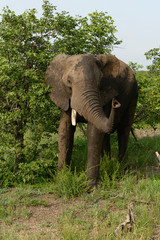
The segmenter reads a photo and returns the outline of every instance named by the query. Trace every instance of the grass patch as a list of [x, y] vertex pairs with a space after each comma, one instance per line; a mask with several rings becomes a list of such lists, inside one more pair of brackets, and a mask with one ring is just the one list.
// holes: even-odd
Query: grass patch
[[144, 170], [144, 168], [150, 166], [157, 165], [157, 160], [155, 154], [155, 152], [159, 150], [159, 148], [160, 136], [155, 136], [153, 137], [145, 137], [141, 139], [138, 139], [138, 141], [135, 141], [135, 140], [131, 138], [128, 145], [128, 156], [130, 164], [135, 168], [141, 169]]
[[[110, 239], [108, 240], [117, 239], [150, 239], [154, 233], [156, 226], [160, 220], [160, 206], [159, 199], [160, 191], [156, 192], [159, 189], [160, 179], [155, 180], [151, 179], [144, 180], [144, 179], [138, 180], [133, 176], [129, 176], [119, 182], [119, 188], [112, 189], [112, 192], [103, 191], [102, 189], [99, 189], [93, 193], [83, 196], [83, 203], [77, 204], [76, 203], [76, 207], [71, 207], [62, 213], [58, 220], [59, 232], [59, 237], [66, 239]], [[128, 209], [128, 203], [133, 202], [134, 206], [134, 210], [135, 224], [133, 230], [128, 232], [122, 232], [115, 239], [114, 232], [117, 226], [125, 220]]]
[[[57, 197], [60, 195], [55, 195], [56, 191], [52, 194], [42, 193], [41, 189], [45, 191], [46, 185], [41, 185], [38, 191], [38, 186], [27, 186], [23, 187], [23, 192], [19, 197], [20, 188], [15, 188], [10, 191], [1, 194], [0, 202], [1, 208], [0, 207], [1, 230], [1, 239], [29, 239], [96, 239], [106, 239], [110, 240], [115, 239], [149, 239], [153, 236], [160, 222], [160, 178], [156, 177], [141, 178], [131, 175], [125, 175], [123, 178], [115, 180], [115, 184], [111, 189], [107, 188], [101, 187], [89, 194], [82, 192], [80, 197], [75, 197], [71, 194], [72, 198], [67, 198], [65, 191], [62, 199]], [[114, 232], [118, 225], [124, 221], [128, 212], [128, 205], [132, 202], [134, 206], [134, 213], [135, 223], [132, 231], [124, 232], [123, 231], [118, 234], [117, 238], [114, 237]], [[55, 183], [50, 183], [50, 187], [54, 191]]]
[[[155, 151], [159, 150], [160, 135], [151, 138], [147, 137], [136, 141], [131, 137], [129, 143], [128, 149], [125, 160], [130, 165], [130, 171], [125, 172], [123, 166], [125, 166], [125, 162], [120, 165], [117, 160], [117, 144], [116, 135], [112, 135], [112, 150], [113, 154], [111, 159], [105, 158], [101, 160], [100, 173], [100, 183], [99, 188], [90, 193], [86, 193], [86, 175], [85, 171], [86, 163], [86, 155], [87, 147], [85, 138], [77, 138], [75, 145], [72, 164], [70, 168], [66, 168], [59, 172], [49, 181], [34, 185], [20, 185], [14, 188], [0, 188], [0, 239], [5, 239], [9, 240], [22, 239], [32, 240], [41, 239], [45, 240], [50, 239], [78, 239], [83, 240], [87, 239], [101, 240], [105, 239], [110, 240], [116, 239], [129, 240], [127, 239], [135, 240], [139, 239], [143, 240], [150, 239], [155, 235], [160, 240], [160, 231], [159, 227], [160, 223], [160, 173], [150, 170], [152, 166], [156, 166], [157, 162], [155, 155]], [[128, 205], [133, 202], [135, 223], [131, 231], [120, 231], [115, 238], [114, 232], [118, 225], [125, 221], [128, 210]], [[76, 155], [76, 162], [73, 161]]]

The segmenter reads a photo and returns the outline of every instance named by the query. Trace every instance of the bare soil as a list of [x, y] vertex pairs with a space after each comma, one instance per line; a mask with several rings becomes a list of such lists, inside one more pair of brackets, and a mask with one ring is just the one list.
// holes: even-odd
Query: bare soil
[[48, 195], [44, 195], [40, 197], [37, 197], [38, 200], [45, 200], [47, 204], [47, 207], [43, 206], [30, 206], [29, 209], [30, 213], [30, 217], [28, 219], [24, 220], [21, 223], [26, 227], [20, 231], [20, 235], [23, 236], [26, 234], [30, 234], [34, 233], [40, 234], [38, 233], [42, 232], [46, 234], [49, 233], [50, 237], [52, 237], [52, 239], [57, 239], [57, 229], [56, 225], [57, 221], [60, 216], [68, 207], [73, 206], [73, 202], [69, 201], [69, 200], [65, 203], [63, 199], [55, 199], [54, 195], [50, 194]]
[[59, 239], [57, 236], [58, 226], [57, 222], [59, 218], [63, 212], [75, 204], [76, 204], [76, 201], [74, 202], [70, 200], [65, 201], [62, 199], [56, 199], [54, 195], [52, 194], [44, 194], [46, 195], [38, 196], [37, 196], [33, 198], [39, 200], [43, 200], [45, 201], [47, 206], [40, 205], [32, 206], [28, 206], [27, 208], [29, 212], [29, 216], [25, 219], [21, 218], [13, 218], [11, 223], [7, 224], [5, 223], [1, 223], [1, 230], [5, 233], [10, 231], [14, 233], [14, 236], [17, 236], [19, 240], [32, 239], [40, 240], [43, 239]]
[[160, 135], [160, 128], [159, 126], [156, 130], [152, 129], [148, 128], [150, 129], [143, 129], [145, 130], [141, 129], [137, 129], [135, 130], [135, 134], [137, 138], [150, 137], [151, 137], [155, 136]]
[[[60, 231], [60, 224], [64, 224], [60, 222], [61, 217], [64, 213], [70, 209], [72, 209], [76, 208], [76, 215], [81, 214], [81, 210], [82, 210], [80, 206], [82, 206], [86, 209], [90, 208], [91, 207], [89, 202], [84, 200], [81, 198], [77, 198], [65, 200], [61, 198], [57, 200], [53, 194], [45, 194], [47, 195], [37, 196], [36, 199], [39, 200], [45, 200], [47, 204], [47, 206], [32, 206], [28, 207], [30, 214], [29, 218], [25, 219], [26, 220], [18, 219], [14, 219], [13, 222], [13, 227], [18, 225], [21, 226], [18, 231], [15, 228], [16, 235], [18, 235], [19, 239], [28, 239], [28, 236], [32, 236], [37, 234], [38, 238], [35, 239], [55, 239], [55, 240], [64, 239], [59, 236], [58, 231]], [[98, 199], [98, 204], [101, 209], [105, 208], [105, 206], [106, 200], [102, 199]], [[112, 211], [114, 206], [110, 206], [110, 211]], [[39, 235], [40, 232], [42, 234], [42, 238]], [[86, 218], [85, 214], [84, 213], [84, 218]], [[45, 237], [48, 236], [48, 238]]]

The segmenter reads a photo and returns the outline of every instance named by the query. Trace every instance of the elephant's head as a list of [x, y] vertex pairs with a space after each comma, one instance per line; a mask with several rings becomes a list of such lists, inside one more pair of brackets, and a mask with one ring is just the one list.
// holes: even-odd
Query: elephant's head
[[[46, 83], [53, 88], [50, 96], [53, 102], [61, 108], [66, 111], [71, 107], [73, 109], [77, 112], [87, 120], [93, 124], [100, 130], [108, 133], [112, 131], [113, 124], [114, 118], [114, 111], [120, 107], [120, 103], [114, 98], [117, 94], [116, 89], [112, 89], [110, 84], [107, 85], [107, 79], [111, 79], [117, 77], [119, 73], [119, 60], [115, 57], [111, 55], [100, 55], [96, 56], [90, 55], [82, 55], [72, 56], [61, 54], [54, 58], [54, 59], [48, 68], [46, 72]], [[107, 118], [103, 110], [103, 105], [112, 100], [112, 110], [109, 118]], [[104, 89], [106, 89], [105, 92], [104, 97], [100, 96], [103, 95]]]

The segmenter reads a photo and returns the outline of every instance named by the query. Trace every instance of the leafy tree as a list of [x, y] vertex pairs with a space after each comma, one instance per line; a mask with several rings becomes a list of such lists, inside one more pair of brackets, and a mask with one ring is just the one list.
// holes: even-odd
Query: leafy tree
[[[32, 127], [37, 125], [41, 126], [41, 131], [48, 130], [55, 131], [56, 122], [54, 108], [50, 103], [48, 96], [48, 90], [44, 84], [44, 73], [48, 64], [53, 57], [52, 50], [52, 44], [50, 43], [48, 35], [45, 29], [45, 24], [48, 24], [44, 17], [40, 21], [36, 17], [36, 10], [34, 9], [17, 16], [14, 12], [6, 8], [2, 16], [2, 20], [0, 24], [0, 88], [0, 117], [1, 139], [5, 140], [7, 145], [7, 137], [10, 133], [15, 152], [15, 167], [17, 167], [18, 163], [24, 161], [24, 135], [28, 127]], [[55, 122], [55, 126], [53, 123], [52, 118]], [[39, 138], [40, 136], [40, 130], [39, 132]]]
[[[71, 17], [68, 12], [56, 13], [56, 7], [49, 3], [49, 1], [45, 0], [43, 6], [43, 14], [39, 20], [36, 16], [37, 10], [33, 9], [25, 12], [19, 15], [17, 15], [7, 7], [3, 11], [1, 15], [0, 28], [0, 125], [1, 134], [0, 139], [0, 164], [4, 164], [6, 159], [10, 159], [9, 165], [16, 168], [19, 163], [31, 162], [38, 156], [39, 152], [38, 146], [44, 133], [56, 132], [59, 115], [59, 110], [50, 100], [48, 96], [49, 90], [44, 83], [44, 74], [48, 65], [55, 55], [59, 53], [75, 54], [84, 53], [101, 53], [110, 52], [114, 46], [121, 43], [115, 36], [116, 29], [113, 24], [113, 19], [105, 13], [100, 13], [96, 12], [89, 14], [89, 18], [75, 17]], [[33, 136], [31, 138], [32, 144], [28, 144], [27, 133], [31, 132]]]
[[159, 92], [160, 86], [160, 50], [159, 48], [155, 48], [145, 53], [146, 58], [152, 60], [152, 65], [148, 66], [149, 71], [143, 72], [138, 72], [136, 73], [136, 77], [138, 81], [139, 89], [138, 113], [140, 117], [142, 120], [140, 124], [142, 127], [144, 124], [148, 124], [154, 128], [156, 128], [157, 124], [159, 124], [160, 120], [160, 96]]
[[88, 19], [87, 17], [81, 20], [81, 29], [83, 30], [85, 38], [85, 43], [86, 45], [85, 50], [87, 53], [96, 54], [111, 53], [112, 49], [113, 51], [113, 46], [119, 45], [123, 41], [118, 40], [115, 35], [117, 31], [115, 26], [114, 25], [114, 21], [111, 16], [109, 16], [107, 12], [99, 12], [99, 14], [96, 10], [95, 12], [88, 14]]
[[52, 50], [56, 56], [59, 53], [63, 53], [72, 55], [77, 54], [89, 53], [94, 54], [109, 53], [112, 51], [113, 47], [119, 45], [122, 41], [118, 40], [115, 35], [117, 31], [116, 27], [114, 25], [114, 21], [111, 16], [109, 16], [107, 12], [100, 12], [94, 11], [96, 12], [91, 13], [86, 17], [77, 16], [75, 17], [70, 16], [69, 12], [63, 11], [60, 13], [56, 12], [56, 7], [51, 5], [49, 1], [45, 0], [43, 7], [44, 12], [43, 13], [43, 17], [41, 20], [45, 26], [46, 35], [52, 43]]
[[135, 63], [131, 61], [129, 63], [130, 68], [135, 72], [136, 72], [143, 68], [143, 65], [137, 64], [139, 63]]
[[96, 54], [111, 53], [113, 46], [119, 45], [123, 41], [119, 41], [114, 34], [117, 32], [115, 25], [114, 27], [114, 22], [111, 16], [109, 16], [107, 12], [98, 12], [96, 11], [87, 15], [89, 16], [83, 18], [79, 16], [74, 19], [65, 12], [62, 12], [63, 15], [58, 14], [56, 19], [58, 20], [57, 23], [61, 22], [61, 25], [63, 22], [63, 28], [58, 34], [58, 40], [55, 45], [58, 51], [63, 52], [69, 54], [81, 54], [85, 53]]
[[137, 113], [139, 115], [139, 119], [138, 117], [137, 121], [138, 126], [142, 127], [147, 124], [153, 127], [154, 128], [156, 128], [157, 124], [159, 124], [160, 120], [160, 97], [159, 93], [160, 85], [160, 76], [158, 76], [151, 74], [147, 72], [143, 72], [139, 73], [136, 73], [136, 78], [138, 82], [139, 90], [139, 98], [138, 102]]
[[145, 53], [145, 55], [147, 59], [148, 60], [152, 60], [152, 65], [148, 66], [148, 69], [152, 72], [158, 74], [160, 74], [160, 48], [154, 48]]

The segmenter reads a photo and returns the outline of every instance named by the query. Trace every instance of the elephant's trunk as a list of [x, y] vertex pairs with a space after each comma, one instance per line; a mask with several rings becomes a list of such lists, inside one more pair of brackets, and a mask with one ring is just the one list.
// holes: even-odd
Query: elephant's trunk
[[117, 109], [122, 105], [114, 98], [112, 100], [111, 111], [108, 119], [103, 111], [98, 114], [99, 113], [96, 113], [94, 119], [93, 118], [89, 121], [92, 123], [96, 126], [96, 128], [103, 132], [110, 134], [113, 130], [114, 129], [115, 117]]
[[[85, 90], [81, 96], [79, 96], [80, 93], [76, 91], [75, 93], [73, 90], [73, 93], [71, 101], [71, 105], [72, 109], [76, 110], [79, 114], [83, 116], [86, 120], [92, 123], [98, 129], [103, 132], [110, 134], [113, 130], [115, 119], [115, 115], [117, 110], [121, 105], [117, 100], [113, 98], [112, 101], [111, 111], [110, 114], [109, 118], [107, 118], [102, 106], [100, 103], [97, 90], [95, 89], [96, 90], [91, 89], [93, 90]], [[75, 100], [78, 99], [78, 101]]]

